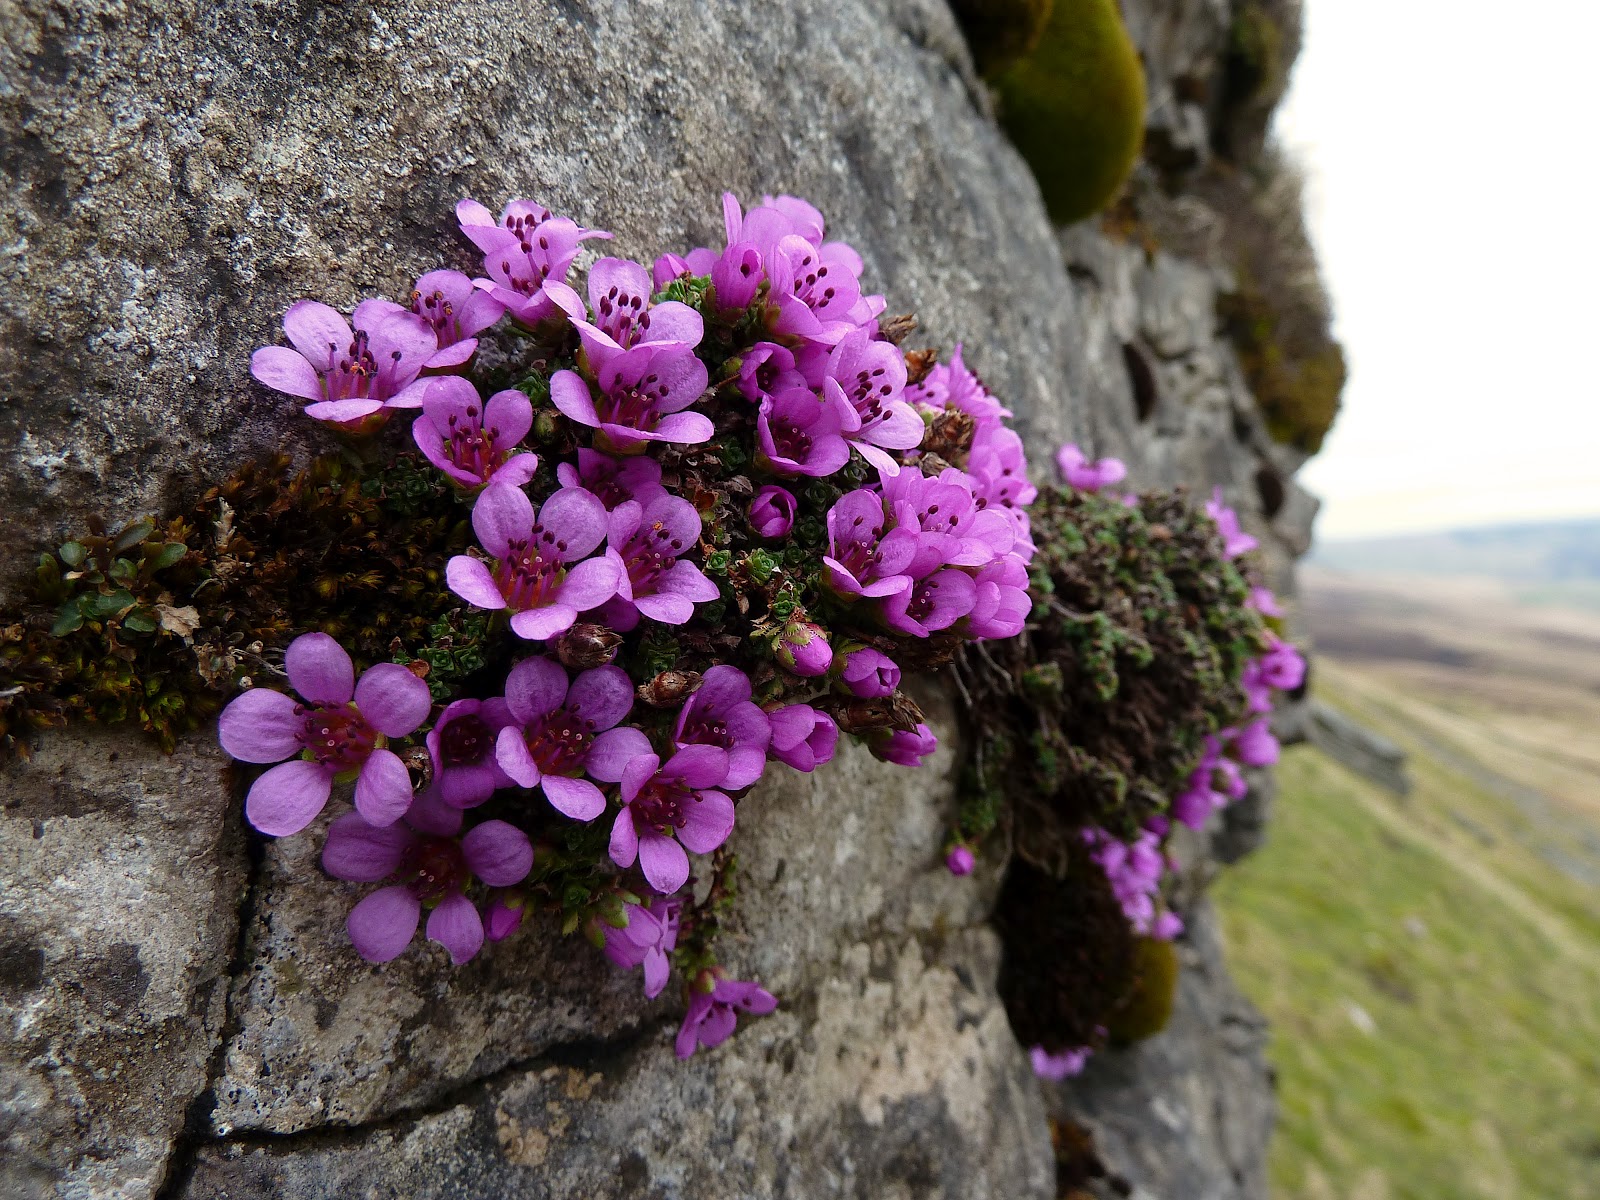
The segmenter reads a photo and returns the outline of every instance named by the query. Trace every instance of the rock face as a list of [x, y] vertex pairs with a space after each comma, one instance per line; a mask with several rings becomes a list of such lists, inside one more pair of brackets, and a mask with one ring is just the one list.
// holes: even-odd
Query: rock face
[[[1297, 462], [1269, 443], [1213, 313], [1218, 274], [1209, 264], [1113, 240], [1091, 227], [1052, 231], [1027, 170], [996, 129], [955, 22], [940, 0], [812, 0], [781, 6], [698, 0], [526, 0], [520, 7], [400, 0], [365, 6], [22, 0], [0, 11], [0, 162], [13, 202], [0, 211], [0, 564], [0, 589], [38, 545], [96, 513], [127, 519], [224, 473], [244, 455], [306, 437], [295, 404], [248, 380], [249, 351], [274, 340], [281, 310], [305, 294], [345, 307], [367, 294], [398, 294], [439, 261], [473, 266], [450, 216], [456, 199], [528, 196], [617, 234], [616, 251], [637, 256], [715, 238], [721, 192], [795, 191], [817, 202], [895, 309], [917, 311], [928, 343], [967, 342], [967, 358], [1011, 405], [1040, 470], [1066, 437], [1129, 459], [1135, 484], [1220, 485], [1266, 542], [1277, 585], [1307, 541], [1313, 503], [1289, 479]], [[307, 837], [269, 846], [246, 835], [216, 752], [202, 737], [165, 759], [127, 732], [57, 731], [0, 785], [0, 1197], [360, 1195], [1046, 1197], [1055, 1193], [1044, 1102], [993, 992], [998, 947], [984, 924], [998, 872], [955, 881], [936, 863], [960, 740], [948, 704], [928, 705], [946, 747], [930, 768], [906, 773], [853, 750], [814, 778], [779, 772], [751, 798], [735, 841], [745, 888], [727, 959], [784, 997], [779, 1012], [685, 1067], [672, 1058], [670, 1001], [647, 1004], [587, 948], [532, 929], [459, 973], [423, 953], [381, 970], [359, 963], [341, 931], [348, 892], [316, 870]], [[1220, 953], [1203, 917], [1192, 940], [1181, 1027], [1129, 1055], [1113, 1054], [1053, 1102], [1088, 1114], [1116, 1167], [1154, 1196], [1189, 1197], [1176, 1165], [1191, 1162], [1223, 1197], [1259, 1195], [1265, 1090], [1255, 1034], [1213, 1075], [1210, 1042], [1244, 1010], [1213, 995]], [[1181, 79], [1215, 69], [1228, 0], [1129, 1], [1129, 25], [1152, 70], [1152, 129], [1204, 156], [1206, 116]], [[1183, 1103], [1198, 1115], [1231, 1088], [1248, 1110], [1172, 1143], [1158, 1104], [1133, 1099], [1155, 1063], [1185, 1072]]]

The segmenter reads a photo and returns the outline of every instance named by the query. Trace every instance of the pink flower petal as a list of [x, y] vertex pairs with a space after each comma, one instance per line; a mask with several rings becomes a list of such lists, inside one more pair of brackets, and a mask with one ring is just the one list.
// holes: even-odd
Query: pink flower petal
[[454, 893], [442, 900], [429, 916], [426, 928], [428, 939], [443, 945], [449, 953], [453, 964], [458, 966], [468, 961], [478, 953], [484, 943], [484, 931], [481, 917], [475, 905], [462, 894]]
[[651, 745], [648, 737], [641, 730], [628, 726], [607, 730], [595, 739], [585, 764], [588, 775], [605, 782], [620, 782], [630, 763], [637, 759], [651, 755]]
[[581, 425], [592, 428], [599, 424], [599, 418], [588, 386], [576, 372], [564, 370], [557, 372], [550, 380], [550, 395], [552, 404], [567, 417]]
[[625, 806], [619, 813], [614, 823], [609, 842], [609, 856], [615, 865], [625, 869], [631, 867], [638, 858], [639, 850], [639, 841], [632, 814]]
[[447, 562], [446, 581], [451, 591], [475, 607], [492, 610], [500, 610], [506, 607], [506, 600], [496, 585], [492, 574], [487, 566], [479, 560], [465, 555], [456, 555]]
[[421, 905], [406, 886], [395, 886], [382, 889], [367, 896], [352, 909], [347, 919], [347, 929], [357, 953], [368, 962], [379, 963], [390, 961], [403, 952], [414, 935], [420, 918]]
[[680, 625], [686, 623], [694, 616], [694, 604], [685, 597], [669, 594], [638, 597], [634, 603], [640, 613], [653, 620], [666, 625]]
[[254, 782], [246, 799], [246, 815], [252, 826], [262, 833], [276, 837], [287, 836], [301, 831], [321, 812], [331, 794], [332, 771], [311, 761], [296, 759], [271, 768]]
[[311, 300], [300, 300], [290, 306], [283, 319], [284, 331], [295, 348], [312, 365], [325, 368], [332, 358], [347, 353], [354, 336], [350, 324], [343, 315], [329, 305]]
[[383, 402], [369, 399], [339, 399], [341, 400], [321, 401], [308, 405], [304, 410], [307, 415], [315, 419], [335, 423], [356, 421], [383, 410], [385, 406]]
[[670, 895], [683, 886], [689, 875], [689, 863], [683, 847], [676, 840], [651, 830], [639, 839], [639, 857], [640, 867], [651, 887], [663, 895]]
[[304, 728], [305, 716], [294, 699], [284, 693], [257, 687], [240, 695], [225, 708], [219, 720], [219, 740], [225, 751], [236, 760], [254, 763], [276, 763], [297, 754], [301, 748], [300, 734]]
[[482, 546], [490, 554], [498, 558], [506, 556], [513, 540], [526, 541], [535, 522], [532, 503], [521, 489], [501, 482], [486, 487], [473, 506], [472, 524]]
[[494, 445], [501, 448], [508, 448], [519, 444], [532, 428], [533, 415], [531, 402], [526, 394], [516, 389], [508, 389], [492, 394], [484, 408], [482, 423], [486, 430], [498, 430]]
[[634, 700], [634, 687], [625, 671], [615, 666], [603, 666], [582, 673], [574, 680], [566, 697], [566, 705], [574, 715], [589, 723], [594, 730], [609, 730], [631, 711]]
[[480, 880], [493, 887], [508, 887], [521, 882], [532, 869], [534, 854], [528, 834], [501, 820], [490, 820], [475, 826], [460, 841], [466, 864]]
[[616, 594], [623, 572], [618, 560], [606, 557], [594, 557], [578, 563], [570, 569], [555, 593], [560, 603], [577, 611], [584, 611], [600, 606]]
[[517, 663], [507, 677], [505, 687], [505, 700], [511, 716], [518, 721], [527, 724], [554, 712], [567, 698], [569, 687], [567, 672], [556, 660], [545, 656], [534, 656]]
[[686, 848], [697, 853], [709, 853], [723, 844], [731, 833], [735, 822], [735, 806], [730, 798], [718, 791], [703, 791], [698, 800], [687, 805], [685, 825], [678, 830], [678, 838]]
[[354, 790], [354, 801], [357, 811], [370, 823], [377, 826], [391, 825], [405, 814], [412, 804], [413, 794], [409, 772], [397, 755], [385, 748], [372, 751], [361, 770]]
[[320, 704], [343, 705], [352, 699], [354, 688], [354, 668], [349, 655], [334, 638], [324, 633], [317, 632], [300, 635], [290, 644], [285, 655], [285, 666], [290, 684], [304, 700]]
[[[715, 427], [709, 418], [700, 413], [678, 412], [663, 416], [656, 426], [657, 439], [685, 445], [700, 444], [710, 440], [714, 435]], [[843, 459], [838, 465], [843, 466]]]
[[578, 609], [566, 604], [553, 604], [540, 608], [518, 612], [511, 619], [511, 628], [518, 636], [531, 641], [542, 641], [554, 637], [570, 628], [576, 621]]
[[541, 777], [540, 769], [528, 749], [522, 729], [517, 726], [507, 726], [498, 733], [495, 753], [496, 761], [500, 769], [518, 785], [524, 787], [533, 787], [539, 784]]
[[378, 663], [364, 672], [355, 689], [355, 702], [362, 714], [372, 726], [387, 737], [396, 738], [409, 735], [426, 721], [432, 706], [431, 696], [427, 684], [404, 666], [394, 663]]
[[545, 774], [541, 784], [546, 797], [554, 808], [572, 819], [584, 822], [591, 821], [603, 813], [605, 806], [604, 794], [589, 780]]
[[346, 813], [330, 825], [322, 855], [323, 869], [336, 878], [360, 882], [376, 882], [387, 878], [399, 868], [414, 837], [404, 825], [396, 824], [385, 827], [374, 827], [357, 813]]
[[321, 378], [309, 362], [296, 351], [283, 347], [265, 347], [255, 351], [251, 359], [251, 375], [264, 385], [296, 397], [319, 402], [323, 395]]

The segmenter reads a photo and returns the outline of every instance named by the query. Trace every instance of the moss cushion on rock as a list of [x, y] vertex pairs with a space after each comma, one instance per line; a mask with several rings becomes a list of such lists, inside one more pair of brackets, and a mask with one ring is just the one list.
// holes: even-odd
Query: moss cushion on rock
[[997, 78], [1003, 124], [1037, 178], [1047, 209], [1054, 220], [1067, 224], [1093, 215], [1113, 199], [1132, 167], [1141, 147], [1145, 106], [1145, 79], [1139, 56], [1121, 20], [1115, 0], [1057, 0], [1048, 25], [1033, 54]]

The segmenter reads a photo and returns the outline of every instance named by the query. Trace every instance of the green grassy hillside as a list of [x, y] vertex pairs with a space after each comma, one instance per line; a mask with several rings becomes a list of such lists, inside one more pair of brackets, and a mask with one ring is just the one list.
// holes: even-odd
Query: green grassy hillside
[[[1511, 710], [1484, 709], [1477, 730], [1451, 700], [1360, 665], [1319, 664], [1319, 691], [1325, 699], [1406, 745], [1415, 789], [1405, 801], [1380, 792], [1307, 746], [1288, 751], [1281, 770], [1281, 797], [1267, 848], [1222, 878], [1216, 889], [1236, 977], [1274, 1024], [1273, 1060], [1279, 1073], [1281, 1116], [1271, 1164], [1275, 1196], [1341, 1200], [1600, 1197], [1600, 890], [1600, 824], [1545, 779], [1511, 778], [1486, 728], [1517, 717]], [[1595, 745], [1594, 726], [1576, 724], [1566, 733], [1578, 744]]]

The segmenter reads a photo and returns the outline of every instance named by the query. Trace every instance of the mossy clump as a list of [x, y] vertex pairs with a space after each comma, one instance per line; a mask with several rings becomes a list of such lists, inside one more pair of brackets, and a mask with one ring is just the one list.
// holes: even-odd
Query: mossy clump
[[361, 668], [382, 660], [417, 664], [439, 690], [485, 665], [486, 614], [465, 609], [444, 585], [444, 563], [471, 542], [467, 502], [413, 454], [376, 468], [330, 453], [296, 471], [282, 454], [246, 465], [177, 517], [142, 519], [112, 534], [100, 520], [90, 520], [86, 533], [43, 555], [15, 610], [0, 614], [0, 761], [27, 753], [30, 735], [75, 717], [109, 724], [136, 723], [170, 752], [177, 738], [212, 717], [244, 677], [272, 673], [274, 657], [297, 634], [317, 629], [341, 639]]
[[1110, 204], [1132, 169], [1142, 143], [1145, 108], [1145, 80], [1139, 56], [1121, 20], [1115, 0], [1057, 0], [1034, 52], [995, 78], [1005, 128], [1033, 171], [1052, 219], [1064, 224], [1084, 219]]
[[1042, 1046], [1051, 1054], [1104, 1043], [1107, 1026], [1136, 983], [1136, 939], [1106, 876], [1080, 840], [1059, 874], [1014, 859], [1010, 867], [993, 918], [1005, 945], [997, 986], [1013, 1029], [1023, 1046]]
[[1113, 1043], [1124, 1045], [1146, 1039], [1162, 1031], [1170, 1020], [1175, 1003], [1179, 971], [1176, 948], [1171, 941], [1145, 937], [1137, 939], [1134, 954], [1134, 984], [1106, 1026]]
[[978, 70], [983, 75], [992, 77], [1004, 71], [1035, 50], [1049, 21], [1055, 0], [953, 0], [952, 7], [961, 24]]
[[1290, 75], [1303, 43], [1302, 0], [1242, 0], [1235, 8], [1222, 64], [1220, 111], [1213, 123], [1213, 147], [1220, 156], [1237, 164], [1246, 164], [1262, 151], [1273, 113], [1288, 87]]
[[1250, 581], [1225, 555], [1214, 523], [1181, 493], [1150, 492], [1130, 506], [1111, 495], [1048, 487], [1031, 510], [1037, 553], [1030, 572], [1034, 610], [1022, 636], [966, 651], [958, 662], [978, 748], [967, 768], [960, 836], [975, 843], [1006, 813], [1012, 814], [1017, 853], [1037, 866], [1058, 871], [1089, 825], [1131, 840], [1183, 790], [1206, 736], [1242, 716], [1247, 703], [1238, 683], [1245, 665], [1266, 648], [1266, 626], [1248, 601]]
[[1218, 314], [1274, 439], [1311, 454], [1319, 449], [1338, 412], [1347, 370], [1343, 350], [1331, 332], [1332, 312], [1304, 222], [1301, 176], [1279, 150], [1270, 147], [1248, 171], [1222, 170], [1203, 186], [1205, 195], [1227, 216], [1221, 246], [1236, 279], [1234, 288], [1218, 297]]

